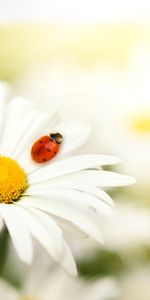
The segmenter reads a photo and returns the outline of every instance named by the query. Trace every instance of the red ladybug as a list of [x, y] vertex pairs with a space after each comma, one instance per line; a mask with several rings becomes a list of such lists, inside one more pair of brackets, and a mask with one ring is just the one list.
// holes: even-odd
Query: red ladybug
[[59, 133], [52, 133], [48, 136], [44, 136], [39, 139], [34, 143], [32, 147], [31, 152], [32, 159], [38, 163], [42, 163], [46, 162], [50, 160], [58, 153], [60, 146], [60, 145], [62, 142], [63, 136]]

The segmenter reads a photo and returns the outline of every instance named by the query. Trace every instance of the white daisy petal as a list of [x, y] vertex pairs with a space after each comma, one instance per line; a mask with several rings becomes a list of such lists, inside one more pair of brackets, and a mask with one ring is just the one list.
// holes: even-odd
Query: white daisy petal
[[72, 276], [77, 276], [77, 271], [76, 264], [71, 251], [66, 242], [64, 242], [63, 260], [60, 263], [61, 266]]
[[87, 142], [91, 133], [91, 129], [90, 126], [83, 124], [85, 123], [72, 121], [73, 122], [68, 122], [57, 126], [52, 129], [52, 132], [57, 132], [61, 133], [63, 137], [63, 141], [58, 155], [57, 158], [58, 159], [67, 153], [77, 148], [78, 148]]
[[1, 142], [2, 126], [4, 121], [3, 116], [6, 104], [6, 100], [10, 90], [10, 88], [8, 84], [0, 82], [0, 144], [1, 146]]
[[[66, 243], [63, 238], [61, 229], [60, 229], [52, 218], [41, 211], [38, 210], [30, 207], [30, 209], [25, 209], [25, 210], [22, 215], [23, 219], [25, 216], [25, 219], [28, 225], [29, 229], [32, 234], [43, 246], [53, 258], [57, 262], [67, 271], [70, 275], [75, 276], [77, 275], [77, 271], [75, 262], [73, 257], [71, 251]], [[22, 212], [22, 208], [21, 207], [20, 212], [21, 213]]]
[[108, 215], [112, 213], [112, 208], [104, 202], [99, 199], [98, 198], [87, 193], [71, 189], [64, 189], [60, 188], [62, 189], [55, 189], [43, 190], [42, 192], [37, 190], [29, 193], [29, 196], [40, 197], [49, 199], [52, 201], [57, 201], [67, 206], [71, 206], [75, 208], [80, 211], [84, 212], [89, 209], [95, 212], [101, 213], [108, 214]]
[[30, 130], [31, 124], [32, 124], [34, 119], [39, 117], [39, 112], [37, 111], [31, 111], [31, 112], [27, 114], [26, 118], [23, 118], [19, 124], [18, 128], [16, 130], [16, 138], [14, 139], [12, 134], [12, 136], [10, 141], [11, 143], [11, 150], [9, 150], [10, 153], [7, 152], [7, 154], [11, 155], [11, 157], [16, 158], [16, 153], [19, 149], [20, 148], [20, 144], [25, 143], [25, 134]]
[[[88, 171], [83, 171], [81, 176], [83, 176], [84, 180], [87, 182], [89, 182], [94, 185], [94, 182], [96, 186], [103, 187], [127, 186], [136, 183], [136, 180], [132, 177], [125, 175], [120, 174], [115, 172], [109, 171], [105, 171], [99, 170], [101, 171], [95, 170], [92, 170]], [[78, 178], [80, 181], [80, 174]]]
[[31, 158], [31, 149], [33, 144], [37, 139], [43, 135], [48, 135], [51, 128], [56, 121], [57, 121], [58, 117], [57, 113], [54, 111], [47, 113], [43, 113], [39, 111], [32, 123], [29, 128], [25, 133], [16, 148], [14, 154], [13, 152], [13, 157], [17, 159], [24, 168], [25, 168], [26, 172], [30, 172], [37, 169], [41, 168], [41, 166], [33, 161]]
[[62, 256], [62, 251], [64, 240], [62, 231], [55, 221], [51, 216], [44, 213], [40, 210], [37, 210], [33, 208], [30, 208], [33, 213], [38, 216], [38, 217], [45, 226], [47, 228], [49, 235], [47, 236], [52, 238], [50, 239], [54, 239], [51, 241], [54, 242], [55, 247], [53, 246], [54, 247], [55, 255], [57, 262]]
[[20, 259], [26, 263], [31, 263], [32, 259], [32, 256], [33, 252], [31, 238], [29, 232], [25, 223], [21, 217], [20, 217], [18, 208], [14, 205], [1, 204], [0, 207], [0, 213], [3, 218], [9, 232], [12, 239], [12, 241]]
[[24, 116], [27, 110], [28, 112], [30, 107], [29, 102], [23, 99], [18, 97], [18, 98], [13, 99], [10, 103], [7, 110], [7, 116], [4, 129], [3, 132], [1, 144], [1, 153], [7, 156], [8, 155], [9, 157], [10, 153], [12, 153], [15, 142], [16, 144], [17, 138], [17, 134], [18, 124], [19, 126], [22, 119], [22, 116]]
[[80, 190], [88, 193], [93, 195], [97, 197], [102, 201], [103, 201], [112, 207], [116, 206], [115, 205], [114, 202], [110, 196], [104, 191], [99, 188], [93, 187], [92, 185], [90, 186], [83, 186], [81, 185], [77, 188]]
[[[85, 183], [84, 181], [76, 181], [76, 174], [68, 176], [64, 176], [68, 178], [68, 180], [61, 177], [58, 183], [57, 179], [56, 181], [48, 182], [40, 184], [35, 184], [29, 187], [23, 194], [26, 195], [34, 195], [38, 190], [38, 194], [42, 193], [46, 191], [50, 191], [52, 189], [58, 189], [56, 190], [63, 188], [77, 190], [94, 195], [95, 196], [109, 205], [113, 207], [115, 206], [114, 202], [113, 201], [109, 195], [104, 191], [103, 190], [92, 185], [92, 183], [88, 185], [88, 182]], [[71, 181], [70, 179], [71, 176]], [[74, 178], [75, 176], [75, 180]]]
[[38, 210], [36, 210], [30, 207], [28, 209], [27, 207], [23, 209], [23, 208], [18, 206], [19, 211], [20, 209], [20, 214], [27, 224], [27, 226], [32, 235], [38, 240], [53, 258], [57, 261], [61, 261], [63, 253], [63, 238], [61, 230], [52, 218], [44, 213]]
[[70, 207], [68, 207], [60, 203], [53, 201], [49, 201], [45, 199], [33, 198], [29, 197], [26, 200], [24, 196], [20, 202], [20, 206], [24, 206], [28, 205], [34, 208], [40, 209], [67, 220], [73, 223], [74, 224], [87, 234], [88, 236], [93, 238], [99, 242], [102, 243], [102, 237], [100, 231], [100, 229], [87, 217], [86, 217], [74, 209]]
[[[81, 184], [81, 183], [85, 184], [85, 181], [87, 185], [99, 187], [120, 186], [125, 186], [134, 184], [136, 181], [135, 179], [129, 176], [119, 174], [119, 173], [107, 171], [97, 170], [84, 170], [67, 176], [63, 176], [58, 178], [55, 178], [46, 184], [51, 183], [52, 186], [60, 186], [64, 184], [68, 184], [68, 188], [71, 184]], [[40, 186], [45, 185], [44, 181]]]
[[[81, 172], [78, 175], [78, 180], [85, 180], [86, 182], [86, 183], [100, 187], [111, 187], [128, 186], [133, 184], [136, 183], [136, 180], [132, 177], [115, 172], [110, 171], [96, 170], [85, 170]], [[81, 178], [80, 176], [81, 174]]]
[[85, 169], [92, 168], [98, 166], [114, 164], [121, 162], [119, 161], [121, 160], [115, 157], [104, 155], [78, 155], [80, 156], [76, 156], [59, 161], [58, 161], [54, 163], [45, 165], [43, 168], [31, 173], [28, 175], [30, 183], [31, 184], [48, 180], [60, 176], [65, 175], [79, 171]]
[[60, 218], [53, 215], [53, 217], [56, 221], [57, 223], [63, 231], [68, 232], [72, 235], [73, 235], [77, 237], [83, 238], [87, 238], [87, 234], [80, 229], [82, 228], [77, 228], [77, 226], [76, 226], [72, 223], [71, 223], [66, 220]]

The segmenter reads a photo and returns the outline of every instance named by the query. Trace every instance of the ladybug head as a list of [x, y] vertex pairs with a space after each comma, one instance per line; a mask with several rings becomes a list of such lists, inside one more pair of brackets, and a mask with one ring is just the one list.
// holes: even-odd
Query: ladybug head
[[61, 144], [62, 143], [63, 137], [60, 133], [56, 132], [58, 133], [50, 133], [50, 137], [58, 144]]

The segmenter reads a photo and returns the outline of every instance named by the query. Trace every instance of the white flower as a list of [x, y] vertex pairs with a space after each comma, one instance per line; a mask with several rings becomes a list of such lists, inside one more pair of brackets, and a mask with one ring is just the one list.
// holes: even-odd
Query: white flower
[[[8, 101], [2, 97], [0, 104], [0, 120], [1, 120], [0, 133], [0, 215], [7, 227], [13, 242], [15, 248], [21, 260], [27, 263], [31, 262], [33, 253], [31, 236], [35, 237], [55, 260], [69, 272], [76, 275], [76, 268], [74, 260], [70, 250], [63, 237], [62, 229], [74, 225], [88, 236], [99, 242], [102, 241], [100, 230], [87, 212], [110, 213], [113, 203], [110, 197], [100, 188], [111, 186], [121, 186], [134, 183], [132, 178], [112, 172], [102, 170], [99, 166], [114, 164], [119, 162], [118, 158], [104, 155], [82, 155], [66, 157], [69, 152], [79, 147], [87, 141], [91, 131], [89, 127], [80, 122], [70, 122], [56, 126], [57, 116], [52, 110], [44, 111], [32, 108], [30, 102], [17, 98]], [[63, 136], [64, 141], [58, 154], [52, 161], [41, 164], [35, 163], [31, 158], [31, 148], [33, 143], [43, 135], [48, 134], [51, 132], [60, 132]]]
[[82, 279], [73, 279], [59, 269], [53, 268], [50, 273], [45, 274], [45, 276], [41, 278], [39, 275], [39, 268], [37, 273], [33, 272], [25, 281], [21, 290], [19, 291], [3, 280], [0, 281], [0, 298], [10, 300], [47, 300], [51, 299], [56, 300], [71, 300], [69, 299], [77, 300], [99, 300], [116, 299], [119, 293], [118, 288], [116, 281], [112, 278], [108, 277], [91, 281], [86, 281]]

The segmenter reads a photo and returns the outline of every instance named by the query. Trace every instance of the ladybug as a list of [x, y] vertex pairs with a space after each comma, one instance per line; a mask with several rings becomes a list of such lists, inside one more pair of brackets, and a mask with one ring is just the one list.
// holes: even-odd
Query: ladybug
[[31, 152], [32, 159], [38, 163], [43, 163], [51, 160], [58, 152], [63, 139], [63, 137], [60, 133], [56, 132], [58, 133], [50, 133], [50, 135], [43, 136], [34, 143], [32, 147]]

